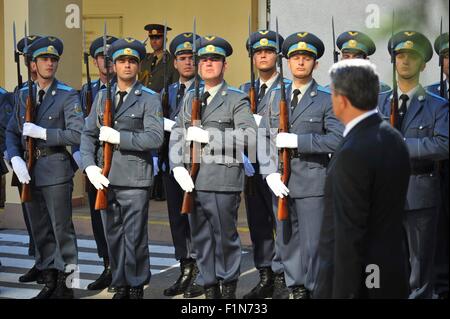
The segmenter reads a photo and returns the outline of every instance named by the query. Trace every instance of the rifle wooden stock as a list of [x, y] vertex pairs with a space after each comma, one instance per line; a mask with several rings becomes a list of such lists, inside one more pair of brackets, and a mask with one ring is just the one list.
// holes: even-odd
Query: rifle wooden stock
[[[28, 155], [26, 160], [27, 162], [27, 168], [30, 174], [34, 164], [35, 144], [34, 139], [30, 137], [26, 137], [26, 150]], [[29, 94], [26, 101], [26, 105], [25, 122], [34, 122], [34, 109], [31, 96], [33, 91], [29, 86]], [[30, 202], [32, 199], [31, 192], [31, 188], [30, 184], [22, 184], [21, 201], [25, 203], [26, 202]]]
[[[196, 178], [200, 167], [199, 158], [196, 156], [199, 155], [201, 150], [201, 145], [195, 142], [191, 142], [190, 147], [190, 160], [191, 166], [190, 171], [190, 175], [195, 185]], [[194, 192], [184, 192], [181, 214], [188, 214], [192, 212], [194, 207]], [[200, 101], [201, 100], [194, 98], [192, 106], [191, 126], [198, 126], [200, 119]]]
[[[254, 86], [253, 83], [251, 87], [250, 87], [248, 95], [249, 95], [250, 103], [250, 109], [252, 113], [252, 114], [256, 114], [257, 110], [256, 97], [256, 91]], [[255, 189], [254, 180], [253, 176], [245, 176], [245, 191], [248, 195], [253, 196], [255, 195]]]
[[[102, 175], [107, 177], [110, 171], [112, 159], [113, 151], [113, 145], [104, 141], [103, 146], [103, 164]], [[95, 204], [95, 210], [105, 210], [108, 204], [107, 201], [107, 188], [98, 189]], [[105, 103], [104, 114], [104, 121], [103, 125], [108, 127], [112, 127], [112, 102], [110, 99], [106, 99]]]
[[[287, 186], [289, 181], [290, 175], [290, 149], [284, 148], [279, 151], [279, 160], [281, 165], [282, 173], [281, 179], [283, 183]], [[289, 121], [288, 108], [285, 100], [282, 99], [280, 102], [280, 112], [279, 133], [289, 133]], [[280, 221], [287, 220], [288, 216], [288, 197], [286, 196], [282, 198], [278, 198], [278, 207], [277, 216]]]
[[256, 99], [256, 91], [254, 87], [251, 87], [249, 91], [249, 95], [251, 110], [252, 114], [256, 114], [257, 110]]
[[392, 127], [396, 127], [396, 126], [398, 122], [398, 100], [394, 95], [392, 99], [391, 98], [390, 111], [390, 123]]

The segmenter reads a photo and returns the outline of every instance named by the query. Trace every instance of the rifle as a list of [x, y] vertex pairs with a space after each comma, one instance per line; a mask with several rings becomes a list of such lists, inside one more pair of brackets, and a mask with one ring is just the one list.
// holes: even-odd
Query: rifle
[[442, 18], [441, 16], [440, 26], [439, 55], [440, 78], [440, 96], [444, 98], [446, 98], [446, 87], [444, 79], [444, 55], [441, 53], [443, 41], [443, 23]]
[[[25, 122], [34, 123], [35, 107], [35, 103], [33, 86], [33, 82], [31, 74], [31, 63], [27, 63], [28, 83], [28, 96], [26, 101]], [[34, 166], [35, 144], [34, 139], [30, 137], [26, 137], [26, 146], [25, 157], [27, 164], [27, 168], [30, 173]], [[31, 191], [31, 184], [22, 184], [21, 197], [22, 202], [29, 202], [32, 200]], [[25, 47], [23, 53], [27, 61], [31, 61], [31, 56], [28, 51], [27, 25], [25, 21]]]
[[334, 18], [332, 15], [332, 26], [333, 44], [333, 59], [334, 63], [336, 63], [338, 62], [338, 58], [340, 53], [336, 50], [336, 46], [335, 29], [334, 22]]
[[[13, 36], [14, 52], [14, 56], [15, 62], [17, 66], [17, 88], [15, 94], [18, 94], [19, 90], [21, 89], [23, 85], [23, 81], [20, 68], [20, 54], [21, 54], [17, 49], [16, 31], [15, 20], [13, 23]], [[18, 179], [17, 175], [13, 172], [11, 183], [11, 187], [12, 186], [18, 187], [20, 192], [21, 192], [21, 185], [22, 185]], [[17, 123], [20, 123], [20, 109], [16, 107], [15, 117], [17, 121]], [[13, 102], [16, 103], [16, 97]]]
[[[199, 126], [201, 122], [200, 97], [200, 82], [198, 76], [198, 58], [197, 54], [196, 33], [196, 18], [194, 18], [193, 29], [193, 55], [195, 71], [194, 86], [194, 97], [192, 102], [191, 119], [191, 126]], [[194, 142], [190, 142], [190, 175], [194, 183], [194, 185], [200, 166], [198, 158], [200, 152], [201, 144]], [[181, 214], [188, 214], [192, 212], [194, 207], [194, 192], [184, 192], [182, 205]]]
[[[281, 97], [279, 107], [280, 112], [279, 125], [279, 133], [289, 133], [289, 113], [286, 100], [286, 96], [283, 71], [282, 53], [280, 50], [279, 41], [278, 18], [276, 18], [276, 31], [277, 35], [276, 42], [278, 59], [278, 63], [281, 81], [280, 82], [281, 89], [280, 92]], [[291, 153], [290, 149], [286, 148], [279, 149], [279, 157], [280, 169], [282, 173], [281, 179], [284, 184], [288, 185], [289, 180], [290, 176], [290, 161]], [[278, 207], [277, 216], [280, 221], [287, 220], [288, 218], [288, 197], [286, 196], [282, 198], [278, 198]]]
[[[253, 59], [253, 48], [251, 44], [251, 15], [249, 15], [248, 22], [248, 35], [249, 33], [248, 42], [248, 47], [250, 62], [250, 88], [248, 93], [250, 101], [250, 109], [252, 114], [257, 114], [256, 92], [255, 85], [255, 77]], [[248, 195], [254, 195], [255, 191], [254, 186], [254, 178], [251, 176], [245, 176], [245, 190]]]
[[[113, 120], [112, 105], [111, 88], [109, 66], [110, 58], [107, 51], [107, 40], [106, 36], [107, 32], [106, 27], [106, 21], [104, 27], [103, 43], [104, 51], [104, 59], [105, 67], [107, 71], [107, 95], [104, 107], [104, 114], [103, 125], [108, 127], [112, 127]], [[107, 142], [103, 142], [103, 164], [102, 175], [107, 177], [110, 171], [112, 159], [113, 151], [113, 145]], [[107, 187], [98, 190], [95, 203], [95, 210], [104, 210], [108, 207], [107, 198]]]
[[391, 58], [393, 77], [393, 92], [391, 101], [390, 114], [390, 122], [391, 126], [396, 127], [398, 123], [398, 102], [399, 104], [398, 97], [398, 89], [396, 69], [396, 57], [394, 43], [393, 39], [394, 31], [395, 16], [395, 12], [393, 10], [392, 17], [392, 25], [390, 51], [391, 49]]

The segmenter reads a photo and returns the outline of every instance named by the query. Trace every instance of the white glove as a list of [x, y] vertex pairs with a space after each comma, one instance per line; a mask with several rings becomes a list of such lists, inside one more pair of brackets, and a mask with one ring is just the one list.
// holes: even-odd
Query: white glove
[[164, 118], [164, 131], [169, 132], [171, 132], [173, 127], [176, 123], [176, 122], [166, 118]]
[[255, 120], [258, 127], [259, 127], [262, 119], [262, 116], [261, 116], [257, 114], [253, 114]]
[[289, 190], [285, 184], [281, 181], [281, 174], [279, 173], [272, 173], [266, 177], [266, 181], [268, 185], [274, 194], [278, 197], [283, 198], [284, 196], [288, 196]]
[[28, 136], [32, 138], [43, 139], [41, 140], [46, 140], [47, 136], [47, 134], [46, 129], [36, 125], [32, 123], [26, 122], [23, 126], [23, 136]]
[[76, 163], [79, 169], [80, 168], [82, 167], [81, 157], [81, 155], [80, 151], [77, 151], [73, 153], [72, 156]]
[[92, 166], [88, 166], [85, 170], [86, 174], [90, 181], [97, 190], [102, 189], [105, 187], [108, 187], [109, 183], [110, 183], [108, 179], [104, 176], [101, 173], [102, 169], [94, 165], [90, 165]]
[[247, 156], [245, 156], [242, 152], [242, 157], [244, 169], [245, 175], [250, 177], [255, 175], [255, 170], [252, 164]]
[[176, 167], [173, 169], [174, 177], [182, 189], [186, 192], [192, 192], [194, 188], [194, 184], [192, 179], [188, 171], [183, 167]]
[[4, 160], [8, 162], [9, 161], [10, 161], [7, 150], [5, 150], [3, 154]]
[[156, 156], [154, 156], [153, 159], [153, 168], [154, 176], [155, 176], [159, 173], [159, 169], [158, 162], [159, 158]]
[[100, 129], [99, 140], [105, 142], [107, 142], [113, 144], [120, 144], [120, 132], [110, 127], [104, 126], [103, 125]]
[[28, 171], [27, 166], [25, 162], [21, 157], [17, 156], [16, 156], [11, 159], [11, 161], [12, 167], [19, 180], [22, 184], [29, 184], [31, 178]]
[[192, 126], [188, 128], [187, 132], [186, 141], [193, 141], [205, 144], [209, 143], [209, 132], [205, 130], [195, 126]]
[[291, 148], [293, 149], [298, 148], [298, 136], [297, 134], [287, 133], [278, 133], [276, 137], [276, 147], [279, 148]]

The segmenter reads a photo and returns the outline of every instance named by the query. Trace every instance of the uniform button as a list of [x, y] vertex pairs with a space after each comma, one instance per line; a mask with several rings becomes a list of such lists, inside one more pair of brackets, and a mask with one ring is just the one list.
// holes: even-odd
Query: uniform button
[[117, 122], [119, 121], [115, 121], [115, 124], [119, 123]]
[[217, 122], [221, 123], [223, 121], [220, 120]]
[[53, 117], [49, 116], [49, 120], [53, 119], [51, 118]]
[[423, 126], [420, 126], [419, 129], [422, 130], [423, 128]]
[[314, 119], [310, 119], [310, 122], [314, 121], [312, 120]]
[[134, 117], [136, 115], [133, 114], [130, 116]]

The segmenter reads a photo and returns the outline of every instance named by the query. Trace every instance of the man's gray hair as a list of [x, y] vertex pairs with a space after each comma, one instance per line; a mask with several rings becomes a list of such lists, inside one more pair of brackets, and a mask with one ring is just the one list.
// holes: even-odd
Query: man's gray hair
[[335, 92], [336, 94], [346, 96], [354, 107], [363, 110], [372, 110], [377, 106], [380, 87], [379, 77], [374, 64], [367, 60], [361, 59], [346, 59], [336, 63], [330, 68], [329, 73], [331, 80], [331, 87]]

